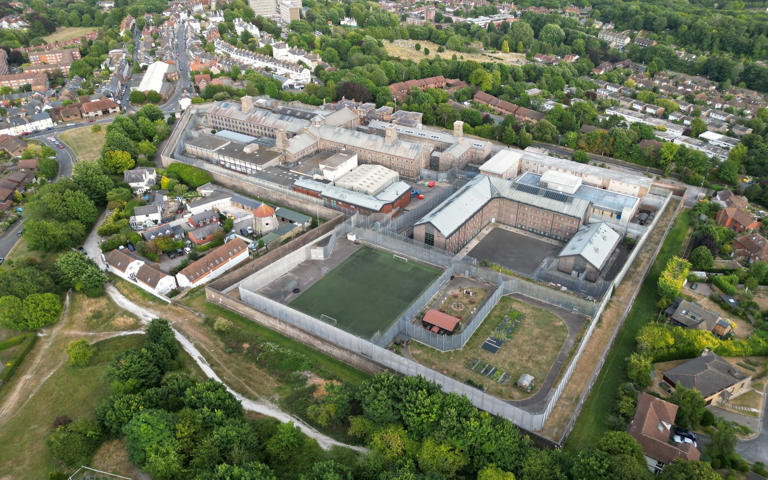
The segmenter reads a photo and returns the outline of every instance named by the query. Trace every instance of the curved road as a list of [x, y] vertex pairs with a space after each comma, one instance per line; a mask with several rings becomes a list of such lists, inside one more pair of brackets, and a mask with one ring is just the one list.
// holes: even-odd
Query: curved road
[[[344, 447], [360, 452], [367, 452], [365, 447], [348, 445], [337, 441], [321, 433], [301, 420], [294, 417], [282, 411], [274, 405], [263, 400], [255, 401], [245, 397], [232, 389], [222, 381], [192, 342], [182, 335], [179, 331], [172, 327], [176, 339], [201, 369], [207, 377], [213, 379], [222, 384], [241, 402], [245, 410], [252, 411], [275, 418], [282, 422], [293, 422], [305, 435], [316, 440], [322, 449], [328, 450], [334, 447]], [[123, 295], [113, 285], [109, 284], [106, 290], [110, 298], [120, 307], [140, 318], [143, 324], [149, 323], [152, 319], [159, 318], [160, 315], [134, 303]]]
[[[64, 149], [59, 149], [54, 142], [50, 142], [47, 137], [56, 135], [56, 131], [46, 131], [28, 136], [52, 148], [56, 151], [56, 159], [59, 166], [57, 178], [70, 177], [72, 174], [74, 164], [76, 160], [74, 153], [66, 144]], [[18, 221], [8, 230], [0, 236], [0, 257], [5, 258], [19, 239], [19, 233], [23, 225], [23, 221]]]
[[762, 421], [760, 425], [761, 429], [758, 434], [754, 439], [738, 442], [735, 447], [735, 452], [742, 456], [746, 460], [751, 463], [760, 462], [768, 465], [768, 403], [764, 397], [763, 408]]

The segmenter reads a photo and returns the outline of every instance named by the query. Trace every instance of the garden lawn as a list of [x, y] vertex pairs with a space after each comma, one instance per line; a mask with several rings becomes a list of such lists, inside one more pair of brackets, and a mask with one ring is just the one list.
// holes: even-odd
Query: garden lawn
[[65, 131], [59, 134], [59, 138], [68, 146], [72, 149], [76, 157], [77, 161], [91, 161], [99, 159], [101, 155], [101, 150], [104, 145], [107, 125], [100, 124], [101, 128], [100, 132], [94, 132], [90, 129], [93, 124], [89, 124], [86, 126]]
[[[444, 353], [415, 341], [409, 343], [410, 354], [420, 363], [462, 382], [470, 381], [486, 388], [488, 393], [509, 400], [518, 400], [529, 396], [536, 391], [547, 375], [568, 335], [567, 327], [561, 318], [551, 312], [531, 305], [515, 298], [502, 297], [467, 343], [463, 349]], [[514, 319], [514, 310], [523, 314], [523, 319], [495, 355], [481, 348], [488, 335], [498, 337], [494, 330], [507, 314]], [[481, 360], [508, 374], [510, 380], [502, 385], [491, 379], [467, 368], [466, 363], [473, 358]], [[531, 393], [523, 392], [515, 387], [514, 383], [523, 372], [533, 375], [537, 384]]]
[[635, 337], [642, 326], [655, 317], [658, 298], [657, 291], [657, 281], [667, 262], [671, 257], [680, 254], [689, 233], [690, 221], [689, 211], [685, 210], [678, 215], [639, 291], [634, 304], [617, 336], [613, 346], [568, 439], [566, 447], [575, 452], [595, 444], [606, 430], [605, 416], [614, 411], [617, 390], [620, 384], [628, 380], [626, 376], [626, 360], [636, 347]]
[[324, 314], [334, 318], [337, 322], [335, 326], [368, 339], [378, 331], [384, 332], [392, 323], [426, 288], [441, 273], [438, 269], [410, 259], [406, 262], [394, 259], [392, 253], [374, 249], [369, 247], [364, 247], [360, 249], [290, 303], [291, 307], [318, 318]]

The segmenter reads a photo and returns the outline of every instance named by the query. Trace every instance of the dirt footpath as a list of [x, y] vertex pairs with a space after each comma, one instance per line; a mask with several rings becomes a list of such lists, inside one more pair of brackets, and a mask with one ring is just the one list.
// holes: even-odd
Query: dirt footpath
[[678, 210], [679, 200], [672, 198], [655, 229], [651, 233], [648, 241], [644, 244], [635, 261], [604, 311], [567, 385], [549, 417], [543, 429], [539, 434], [559, 443], [581, 395], [588, 388], [588, 383], [600, 360], [606, 352], [611, 336], [631, 305], [650, 265], [655, 258], [658, 247], [666, 235], [668, 226], [673, 222]]

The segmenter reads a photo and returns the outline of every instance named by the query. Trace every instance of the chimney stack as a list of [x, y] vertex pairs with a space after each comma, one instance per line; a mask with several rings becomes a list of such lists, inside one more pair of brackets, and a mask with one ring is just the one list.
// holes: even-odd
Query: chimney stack
[[458, 138], [462, 138], [463, 136], [463, 126], [464, 122], [460, 120], [458, 120], [454, 122], [453, 127], [453, 134]]
[[284, 151], [287, 146], [287, 132], [283, 129], [279, 129], [281, 130], [276, 131], [275, 143], [275, 147], [280, 151]]
[[243, 96], [241, 99], [241, 111], [244, 113], [250, 113], [253, 109], [253, 97], [251, 96]]
[[390, 124], [385, 127], [385, 142], [388, 146], [394, 144], [397, 139], [397, 130], [395, 125]]

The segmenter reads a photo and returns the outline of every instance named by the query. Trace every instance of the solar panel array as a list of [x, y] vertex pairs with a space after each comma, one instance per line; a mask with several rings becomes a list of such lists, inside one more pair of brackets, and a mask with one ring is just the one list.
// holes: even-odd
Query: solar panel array
[[516, 189], [530, 194], [542, 196], [557, 201], [565, 203], [569, 201], [572, 198], [570, 196], [561, 192], [550, 190], [527, 184], [517, 183], [515, 186]]

